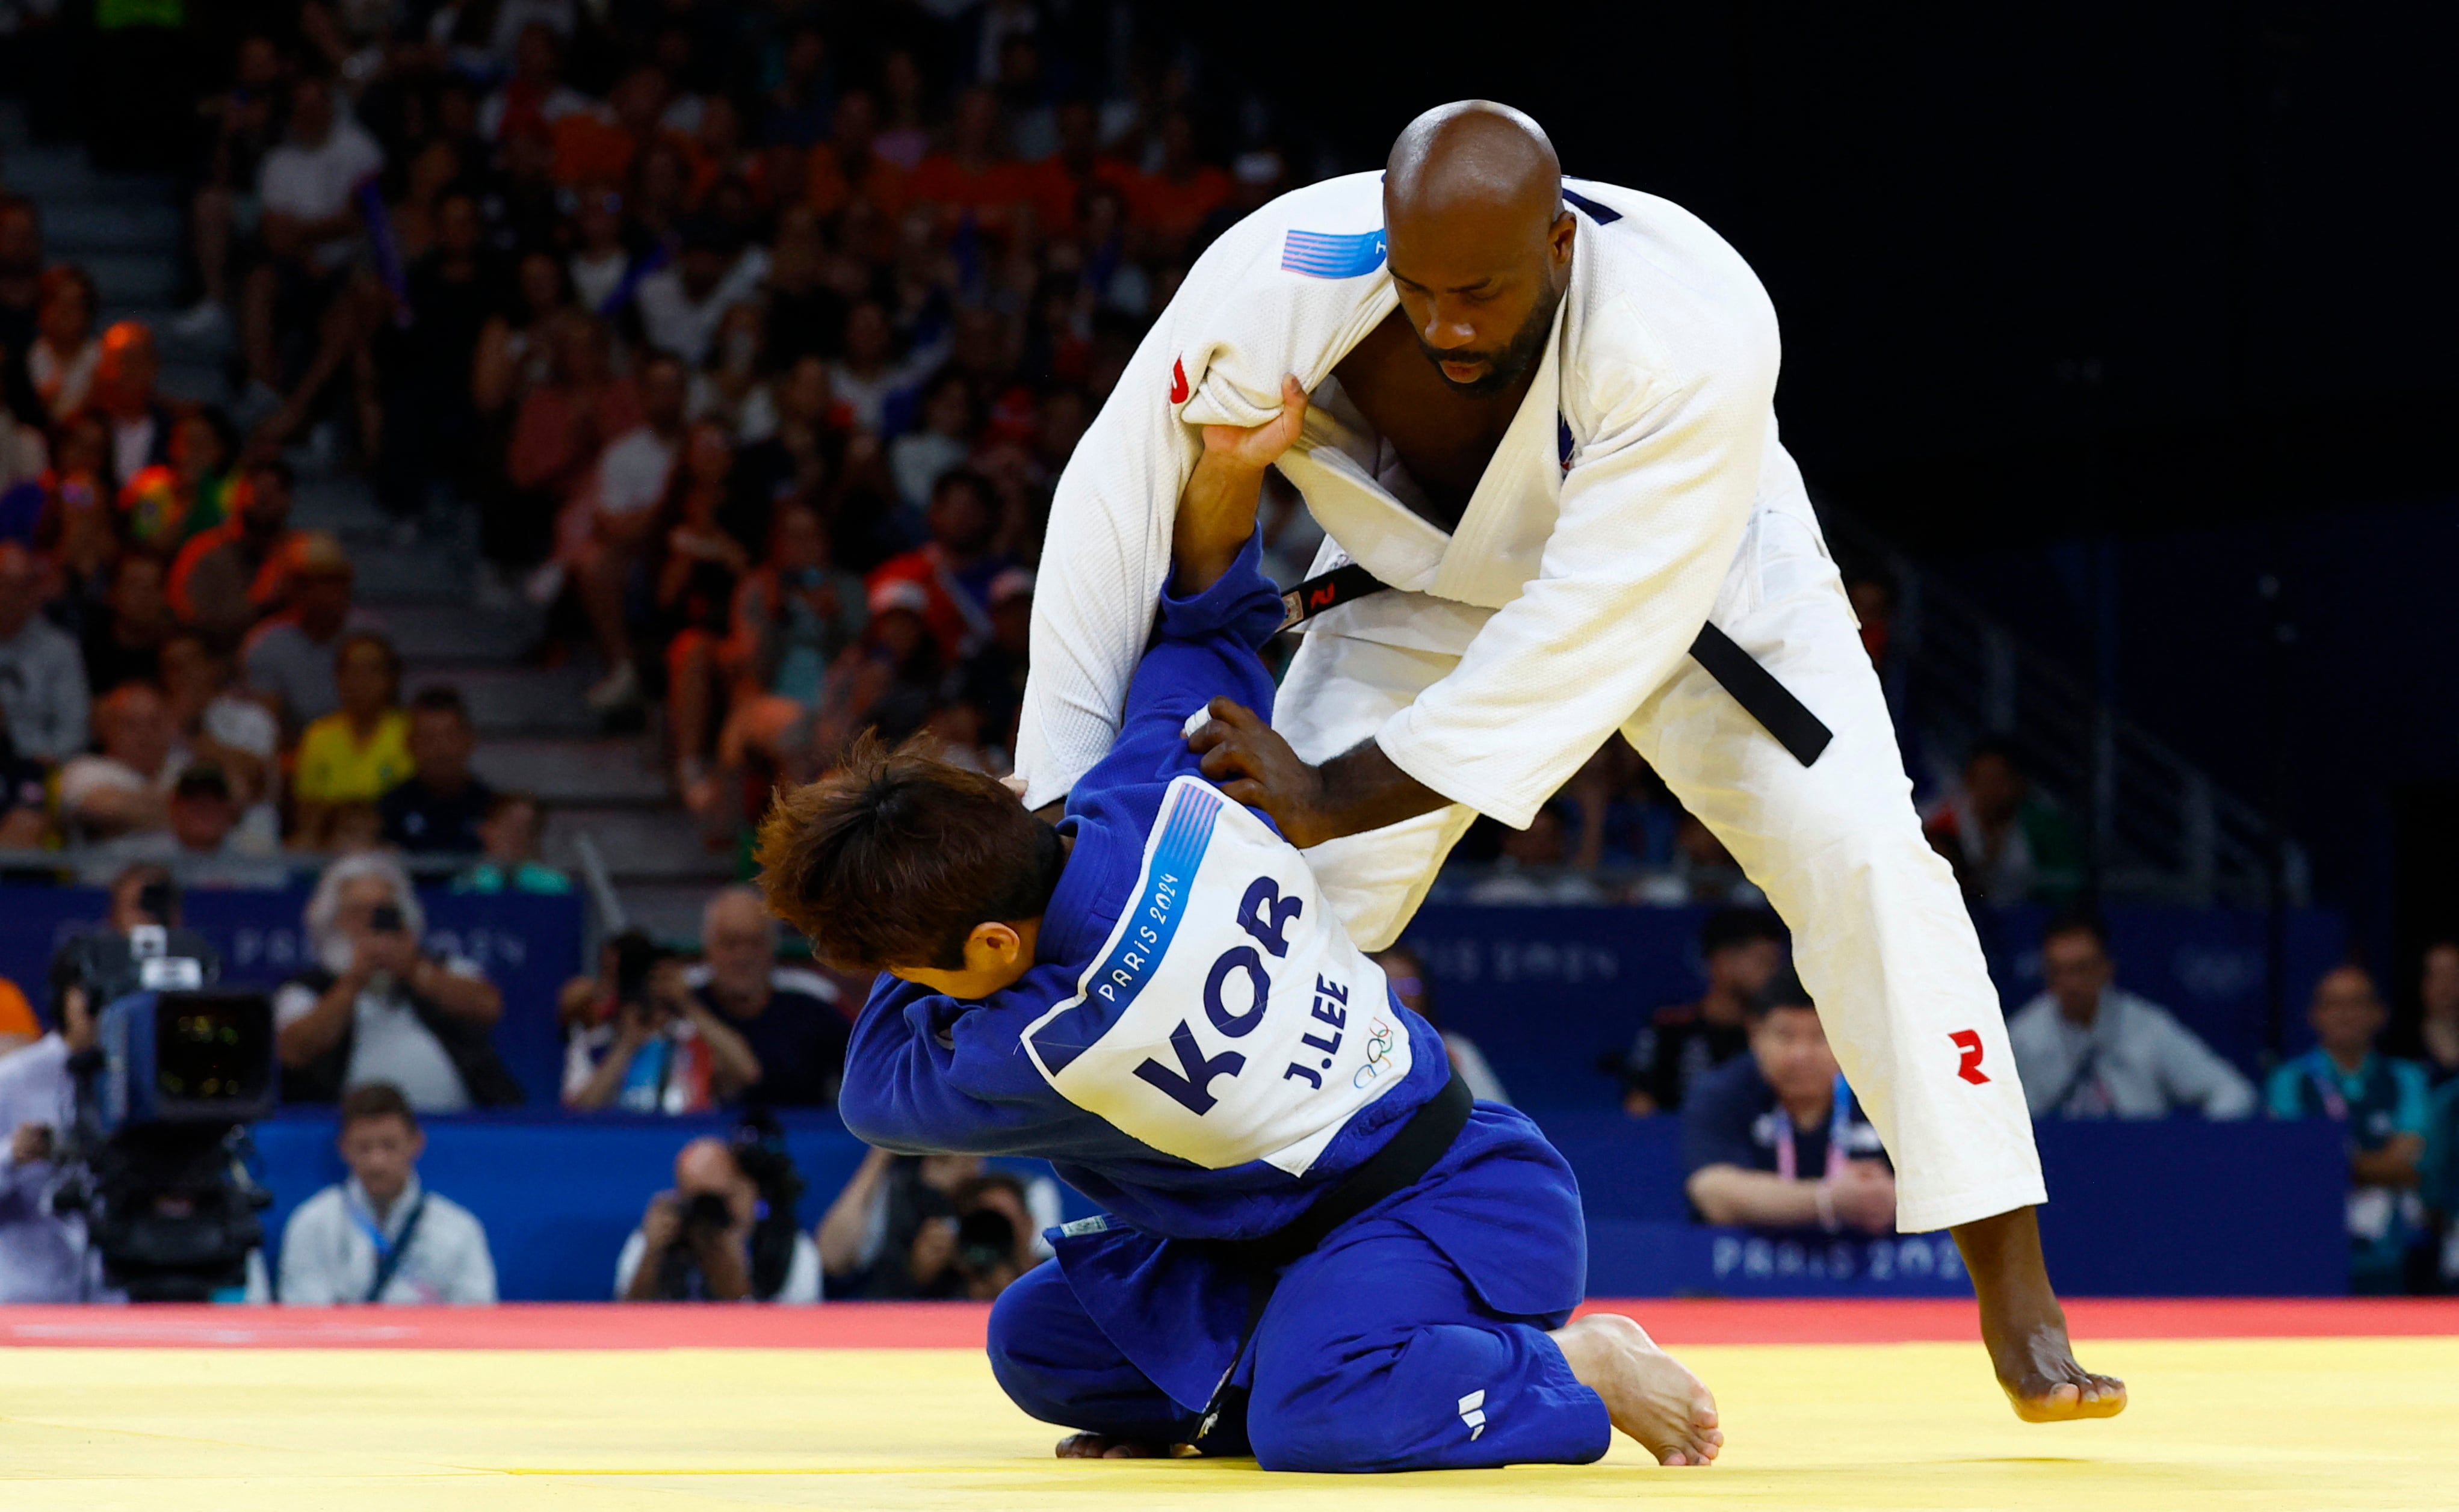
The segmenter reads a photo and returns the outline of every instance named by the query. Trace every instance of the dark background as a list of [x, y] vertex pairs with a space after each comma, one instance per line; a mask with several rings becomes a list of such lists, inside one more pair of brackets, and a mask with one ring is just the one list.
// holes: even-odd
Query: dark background
[[[2459, 19], [2448, 7], [2375, 4], [1917, 8], [1758, 5], [1331, 8], [1288, 26], [1225, 28], [1203, 38], [1241, 74], [1279, 81], [1285, 119], [1312, 131], [1336, 167], [1376, 166], [1398, 124], [1431, 103], [1479, 94], [1527, 108], [1552, 134], [1568, 171], [1660, 193], [1702, 215], [1749, 258], [1776, 299], [1787, 346], [1778, 413], [1822, 507], [1847, 510], [2099, 684], [2114, 704], [2265, 808], [2281, 773], [2293, 830], [2313, 856], [2319, 898], [2349, 910], [2362, 954], [2404, 979], [2425, 934], [2459, 926], [2449, 857], [2459, 835], [2459, 703], [2448, 690], [2459, 637], [2449, 569], [2459, 539], [2453, 213]], [[2289, 628], [2275, 703], [2263, 576], [2278, 578]]]

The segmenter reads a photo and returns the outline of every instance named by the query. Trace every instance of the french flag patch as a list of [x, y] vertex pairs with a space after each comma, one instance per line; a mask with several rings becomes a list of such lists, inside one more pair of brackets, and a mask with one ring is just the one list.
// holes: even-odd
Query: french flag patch
[[1316, 278], [1344, 279], [1371, 274], [1383, 265], [1386, 254], [1384, 232], [1379, 229], [1350, 235], [1321, 233], [1293, 229], [1287, 231], [1281, 267], [1287, 271]]

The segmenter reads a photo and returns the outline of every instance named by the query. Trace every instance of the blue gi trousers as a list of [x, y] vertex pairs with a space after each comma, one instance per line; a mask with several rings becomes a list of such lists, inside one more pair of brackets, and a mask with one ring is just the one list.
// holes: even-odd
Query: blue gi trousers
[[[1566, 1316], [1513, 1316], [1492, 1311], [1444, 1252], [1404, 1222], [1369, 1215], [1286, 1269], [1234, 1375], [1251, 1385], [1244, 1425], [1224, 1420], [1204, 1442], [1208, 1453], [1234, 1454], [1248, 1446], [1265, 1470], [1359, 1472], [1494, 1467], [1516, 1462], [1589, 1462], [1604, 1455], [1611, 1430], [1602, 1398], [1573, 1377], [1559, 1349], [1545, 1334]], [[1028, 1272], [998, 1299], [989, 1327], [989, 1355], [997, 1380], [1022, 1410], [1040, 1420], [1118, 1438], [1166, 1443], [1192, 1441], [1201, 1417], [1166, 1396], [1103, 1334], [1054, 1262]]]

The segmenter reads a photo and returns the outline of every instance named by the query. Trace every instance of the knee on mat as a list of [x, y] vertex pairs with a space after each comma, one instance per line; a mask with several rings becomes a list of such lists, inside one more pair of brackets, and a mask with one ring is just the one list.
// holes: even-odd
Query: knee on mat
[[987, 1328], [986, 1350], [995, 1379], [1019, 1409], [1041, 1420], [1058, 1422], [1060, 1406], [1048, 1361], [1039, 1358], [1029, 1342], [1045, 1332], [1036, 1326], [1038, 1317], [1046, 1312], [1049, 1288], [1055, 1283], [1063, 1292], [1065, 1284], [1054, 1263], [1028, 1271], [996, 1299]]

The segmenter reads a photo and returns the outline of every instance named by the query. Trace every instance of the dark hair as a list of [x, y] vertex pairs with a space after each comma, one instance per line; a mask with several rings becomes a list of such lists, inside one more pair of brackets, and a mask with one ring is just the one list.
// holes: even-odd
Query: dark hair
[[1729, 906], [1712, 912], [1703, 922], [1698, 945], [1703, 959], [1726, 950], [1761, 941], [1784, 944], [1788, 937], [1784, 925], [1771, 911]]
[[468, 724], [471, 719], [466, 703], [458, 689], [447, 684], [431, 683], [420, 687], [408, 705], [411, 712], [449, 713]]
[[1797, 971], [1789, 967], [1778, 973], [1764, 990], [1748, 1005], [1747, 1016], [1755, 1022], [1778, 1008], [1802, 1008], [1816, 1012], [1816, 1004], [1802, 983]]
[[755, 858], [761, 869], [758, 881], [771, 912], [809, 936], [817, 958], [849, 971], [908, 966], [960, 969], [966, 938], [978, 923], [1037, 918], [1045, 909], [1064, 855], [1055, 831], [1026, 811], [1015, 794], [990, 776], [938, 759], [935, 743], [919, 735], [893, 748], [868, 731], [855, 742], [837, 769], [814, 783], [780, 791], [760, 825]]
[[977, 501], [987, 510], [997, 513], [998, 495], [985, 475], [969, 468], [955, 467], [941, 473], [932, 484], [931, 497], [934, 502], [950, 489], [962, 488], [971, 490]]
[[545, 804], [534, 793], [526, 790], [499, 789], [488, 805], [485, 817], [492, 820], [516, 807], [527, 807], [542, 820], [545, 812]]
[[2042, 942], [2045, 947], [2050, 939], [2072, 934], [2087, 934], [2106, 955], [2109, 943], [2105, 925], [2096, 914], [2088, 909], [2077, 908], [2065, 911], [2051, 917], [2043, 932]]
[[399, 1118], [413, 1133], [420, 1127], [413, 1109], [401, 1090], [390, 1082], [365, 1082], [350, 1089], [341, 1097], [338, 1106], [339, 1127], [345, 1131], [354, 1123], [388, 1117]]
[[208, 797], [229, 802], [233, 796], [228, 780], [220, 766], [210, 763], [200, 763], [187, 767], [177, 780], [172, 796], [176, 799]]

